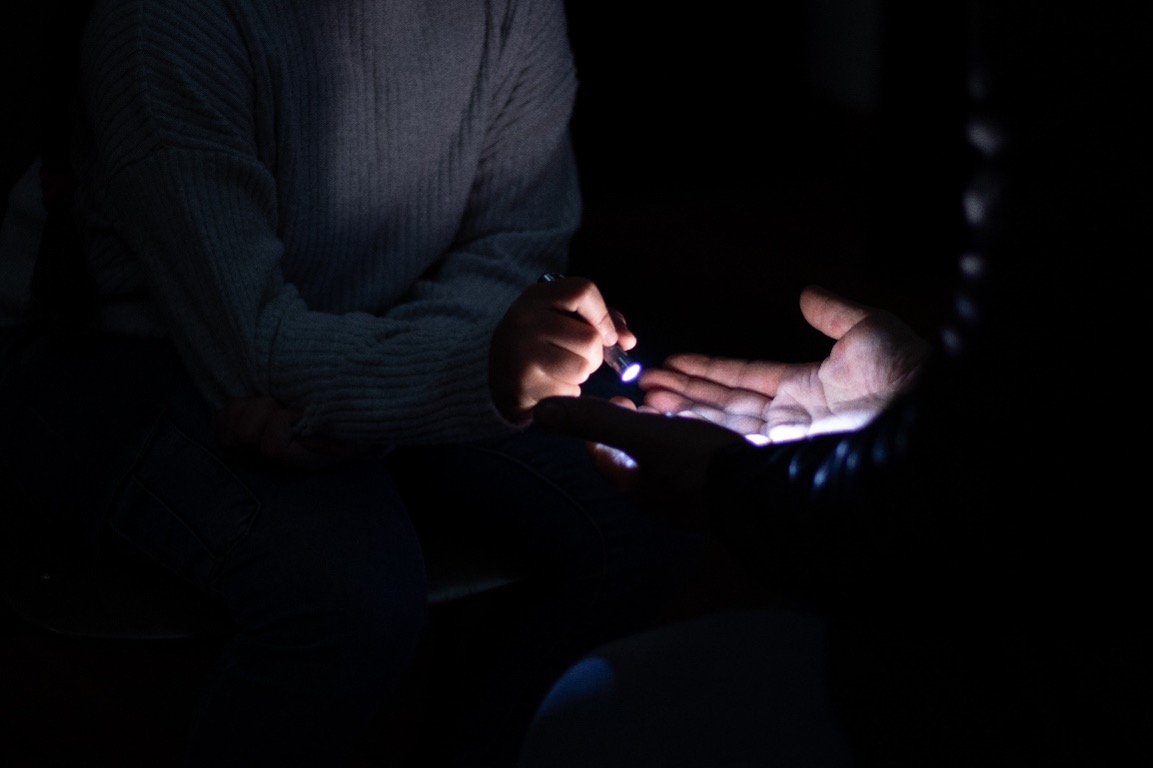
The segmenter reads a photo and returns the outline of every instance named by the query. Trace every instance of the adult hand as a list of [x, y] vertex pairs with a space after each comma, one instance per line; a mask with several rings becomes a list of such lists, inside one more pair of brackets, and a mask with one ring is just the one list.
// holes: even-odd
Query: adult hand
[[585, 278], [566, 277], [529, 286], [512, 304], [495, 330], [490, 351], [490, 385], [495, 403], [501, 413], [512, 422], [525, 422], [538, 401], [551, 396], [578, 396], [582, 385], [603, 363], [604, 347], [618, 343], [625, 351], [636, 345], [636, 337], [629, 331], [621, 314], [608, 308], [597, 286]]
[[647, 370], [639, 380], [646, 406], [662, 412], [702, 418], [748, 436], [776, 442], [793, 440], [814, 434], [852, 430], [865, 425], [914, 382], [931, 349], [929, 344], [890, 312], [851, 301], [814, 285], [803, 290], [799, 301], [803, 315], [812, 326], [836, 341], [824, 361], [798, 364], [770, 361], [750, 361], [691, 354], [672, 355], [661, 368]]
[[609, 401], [590, 397], [576, 398], [549, 398], [540, 402], [533, 411], [534, 422], [542, 428], [575, 436], [586, 441], [600, 470], [624, 493], [650, 503], [676, 506], [681, 510], [697, 510], [710, 457], [722, 447], [745, 442], [741, 435], [706, 421], [659, 414], [643, 407], [637, 410], [627, 398], [617, 396]]
[[212, 427], [222, 446], [231, 451], [295, 470], [310, 471], [327, 468], [364, 453], [369, 448], [357, 446], [323, 437], [298, 438], [293, 435], [292, 427], [300, 417], [300, 413], [267, 396], [233, 399], [214, 415]]

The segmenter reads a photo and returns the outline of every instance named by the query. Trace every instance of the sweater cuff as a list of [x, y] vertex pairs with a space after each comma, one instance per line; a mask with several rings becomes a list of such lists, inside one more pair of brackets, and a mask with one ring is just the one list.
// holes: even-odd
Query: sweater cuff
[[373, 315], [348, 314], [337, 319], [314, 313], [290, 313], [281, 319], [270, 347], [268, 392], [282, 402], [303, 407], [303, 416], [294, 429], [300, 435], [330, 435], [357, 442], [380, 444], [429, 444], [500, 435], [515, 429], [499, 414], [492, 400], [488, 383], [489, 329], [437, 329], [405, 332], [405, 344], [389, 344], [391, 335]]

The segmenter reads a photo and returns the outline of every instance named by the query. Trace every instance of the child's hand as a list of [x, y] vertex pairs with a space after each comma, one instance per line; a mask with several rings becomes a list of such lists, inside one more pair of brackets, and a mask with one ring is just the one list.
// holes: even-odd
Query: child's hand
[[537, 401], [550, 396], [576, 396], [581, 394], [580, 385], [603, 364], [604, 347], [617, 343], [626, 351], [636, 345], [636, 337], [629, 331], [621, 314], [607, 307], [600, 292], [591, 281], [579, 277], [567, 277], [530, 286], [513, 302], [494, 332], [490, 354], [490, 385], [495, 404], [501, 413], [512, 422], [525, 422]]

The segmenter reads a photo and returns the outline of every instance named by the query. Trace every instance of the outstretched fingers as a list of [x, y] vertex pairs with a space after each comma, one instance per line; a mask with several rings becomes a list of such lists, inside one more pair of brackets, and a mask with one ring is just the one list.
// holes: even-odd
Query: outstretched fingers
[[680, 373], [689, 377], [710, 381], [731, 388], [738, 388], [758, 393], [768, 397], [774, 396], [782, 379], [789, 371], [791, 364], [774, 361], [758, 361], [710, 356], [699, 354], [688, 353], [671, 355], [666, 361], [663, 368], [668, 371]]

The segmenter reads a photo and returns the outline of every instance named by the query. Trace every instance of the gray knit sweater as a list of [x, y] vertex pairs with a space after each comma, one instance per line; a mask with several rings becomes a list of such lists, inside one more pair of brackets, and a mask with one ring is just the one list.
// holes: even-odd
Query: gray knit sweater
[[92, 134], [84, 174], [90, 216], [89, 249], [106, 329], [135, 335], [169, 334], [205, 396], [216, 406], [231, 397], [265, 393], [304, 411], [298, 432], [380, 443], [425, 443], [490, 435], [513, 429], [493, 407], [488, 385], [488, 350], [494, 327], [514, 298], [543, 272], [562, 269], [581, 208], [568, 131], [576, 81], [561, 0], [100, 0], [83, 47], [85, 105]]

